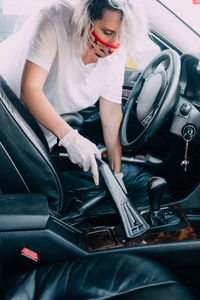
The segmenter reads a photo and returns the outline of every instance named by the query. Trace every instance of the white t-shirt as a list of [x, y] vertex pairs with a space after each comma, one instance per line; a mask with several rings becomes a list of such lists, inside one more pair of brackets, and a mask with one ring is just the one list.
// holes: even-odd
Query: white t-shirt
[[[122, 86], [124, 77], [125, 52], [122, 46], [110, 56], [105, 58], [99, 59], [97, 63], [85, 65], [71, 40], [70, 32], [70, 27], [71, 7], [62, 4], [51, 6], [40, 11], [38, 15], [33, 17], [25, 23], [21, 31], [3, 43], [12, 45], [13, 52], [13, 40], [15, 40], [17, 54], [13, 55], [14, 63], [12, 63], [12, 67], [2, 68], [0, 62], [0, 72], [18, 97], [20, 96], [20, 89], [21, 79], [24, 63], [26, 59], [38, 65], [49, 72], [43, 90], [48, 99], [59, 114], [77, 112], [92, 105], [98, 100], [100, 96], [110, 101], [117, 103], [121, 103]], [[43, 128], [50, 147], [56, 142], [55, 136]], [[8, 50], [5, 44], [4, 49], [8, 54]], [[10, 56], [10, 64], [12, 59]]]

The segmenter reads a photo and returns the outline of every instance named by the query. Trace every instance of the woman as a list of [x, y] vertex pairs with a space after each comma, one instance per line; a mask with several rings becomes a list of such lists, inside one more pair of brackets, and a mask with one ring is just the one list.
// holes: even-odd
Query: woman
[[[20, 97], [32, 114], [43, 127], [50, 149], [56, 142], [56, 137], [60, 140], [59, 144], [65, 148], [72, 162], [79, 165], [85, 171], [91, 170], [95, 184], [99, 185], [98, 171], [95, 156], [101, 156], [97, 146], [83, 137], [59, 116], [64, 113], [76, 112], [92, 105], [100, 98], [100, 112], [104, 138], [108, 154], [110, 166], [121, 184], [125, 188], [122, 178], [123, 174], [128, 187], [133, 185], [134, 180], [139, 179], [141, 190], [146, 193], [146, 182], [150, 175], [139, 167], [130, 166], [132, 175], [126, 164], [121, 171], [121, 147], [119, 137], [119, 130], [122, 118], [121, 101], [122, 87], [124, 75], [124, 68], [127, 52], [135, 49], [140, 37], [144, 35], [145, 31], [144, 13], [141, 9], [141, 0], [77, 0], [72, 2], [60, 1], [49, 7], [45, 8], [25, 24], [20, 36], [26, 36], [20, 43], [22, 50], [20, 56], [20, 65], [24, 69], [19, 79], [19, 68], [16, 82], [16, 75], [12, 67], [12, 74], [7, 70], [2, 74], [16, 94], [20, 92]], [[140, 182], [142, 177], [144, 182]]]

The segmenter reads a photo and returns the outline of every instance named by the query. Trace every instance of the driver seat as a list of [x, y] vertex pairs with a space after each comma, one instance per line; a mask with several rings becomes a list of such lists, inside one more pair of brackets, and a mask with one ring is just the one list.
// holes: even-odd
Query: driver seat
[[[50, 211], [54, 215], [58, 217], [64, 216], [72, 200], [81, 194], [81, 198], [87, 200], [87, 205], [81, 206], [81, 213], [95, 206], [107, 197], [107, 193], [100, 187], [95, 187], [92, 183], [92, 190], [85, 188], [84, 191], [80, 188], [76, 191], [68, 190], [69, 182], [66, 182], [66, 169], [69, 176], [69, 172], [80, 168], [73, 164], [65, 157], [60, 158], [54, 153], [50, 153], [47, 141], [40, 127], [23, 103], [14, 93], [3, 78], [0, 75], [0, 167], [0, 187], [3, 193], [10, 194], [24, 194], [28, 193], [41, 194], [45, 195], [48, 201]], [[69, 114], [71, 124], [80, 126], [82, 120], [75, 118], [73, 114]], [[81, 178], [76, 180], [83, 180]], [[87, 196], [89, 190], [89, 197]]]

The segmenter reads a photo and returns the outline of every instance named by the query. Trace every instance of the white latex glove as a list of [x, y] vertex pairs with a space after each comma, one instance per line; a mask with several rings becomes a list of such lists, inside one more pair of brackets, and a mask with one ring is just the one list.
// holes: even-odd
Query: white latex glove
[[120, 184], [125, 193], [127, 193], [127, 190], [123, 181], [123, 173], [121, 172], [116, 174], [115, 175], [115, 176]]
[[74, 164], [78, 164], [85, 171], [91, 170], [96, 185], [99, 185], [99, 176], [97, 163], [95, 157], [96, 156], [100, 157], [101, 159], [101, 154], [95, 144], [90, 141], [79, 134], [77, 130], [72, 130], [59, 141], [59, 146], [63, 146], [66, 150], [69, 156], [69, 158]]

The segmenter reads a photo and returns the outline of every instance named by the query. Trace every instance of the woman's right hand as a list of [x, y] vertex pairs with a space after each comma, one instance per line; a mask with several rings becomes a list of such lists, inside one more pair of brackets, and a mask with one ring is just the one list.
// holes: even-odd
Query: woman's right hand
[[63, 146], [66, 150], [68, 154], [70, 159], [74, 164], [78, 164], [85, 171], [91, 170], [96, 185], [99, 185], [99, 176], [97, 163], [95, 157], [96, 156], [100, 157], [101, 159], [101, 154], [95, 144], [90, 141], [79, 134], [77, 130], [72, 130], [62, 138], [59, 143], [59, 146]]

